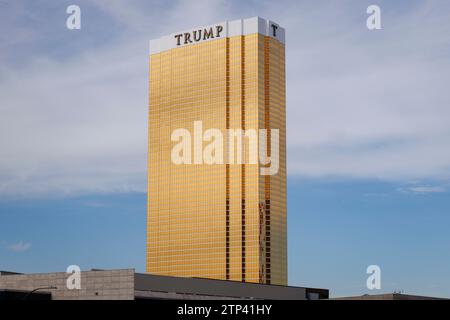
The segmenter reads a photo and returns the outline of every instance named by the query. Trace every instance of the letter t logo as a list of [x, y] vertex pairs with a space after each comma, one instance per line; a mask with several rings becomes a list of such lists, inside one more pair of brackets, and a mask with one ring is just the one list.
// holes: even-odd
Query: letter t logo
[[276, 32], [278, 28], [278, 26], [273, 24], [271, 25], [272, 29], [273, 37], [274, 37], [278, 36], [276, 34]]

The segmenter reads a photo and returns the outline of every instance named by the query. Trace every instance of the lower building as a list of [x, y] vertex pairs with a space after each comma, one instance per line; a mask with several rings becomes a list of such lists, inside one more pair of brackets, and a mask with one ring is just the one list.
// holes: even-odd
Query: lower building
[[132, 269], [101, 270], [94, 269], [89, 271], [81, 271], [80, 278], [81, 288], [69, 290], [67, 286], [67, 281], [71, 275], [64, 272], [27, 274], [0, 271], [0, 299], [78, 300], [113, 300], [170, 299], [189, 300], [200, 299], [205, 300], [228, 299], [246, 299], [299, 300], [328, 299], [329, 291], [325, 289], [260, 284], [198, 278], [186, 278], [137, 273]]
[[425, 296], [413, 295], [398, 293], [386, 293], [384, 294], [376, 294], [372, 295], [366, 294], [359, 296], [354, 296], [334, 298], [330, 299], [331, 300], [448, 300], [444, 298], [442, 298]]

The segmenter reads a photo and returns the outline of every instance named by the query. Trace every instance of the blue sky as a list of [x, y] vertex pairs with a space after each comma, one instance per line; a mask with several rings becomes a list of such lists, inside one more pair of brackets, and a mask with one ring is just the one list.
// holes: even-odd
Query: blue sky
[[[287, 31], [288, 192], [289, 284], [330, 288], [333, 296], [365, 293], [366, 266], [378, 264], [382, 271], [382, 293], [400, 289], [410, 293], [450, 297], [450, 95], [447, 90], [450, 79], [450, 4], [445, 1], [338, 1], [130, 1], [0, 1], [0, 151], [0, 269], [28, 272], [64, 270], [69, 264], [79, 264], [83, 269], [129, 267], [144, 271], [145, 247], [147, 100], [147, 56], [149, 39], [198, 25], [258, 15], [279, 22]], [[82, 29], [71, 32], [65, 28], [66, 6], [76, 3], [82, 8]], [[370, 31], [366, 29], [367, 5], [380, 4], [382, 15], [382, 30]]]

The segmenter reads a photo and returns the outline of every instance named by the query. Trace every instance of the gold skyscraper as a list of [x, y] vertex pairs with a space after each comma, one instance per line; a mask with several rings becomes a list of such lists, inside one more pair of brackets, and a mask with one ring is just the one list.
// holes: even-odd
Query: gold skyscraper
[[[198, 277], [283, 285], [287, 284], [286, 199], [285, 36], [284, 29], [272, 21], [256, 17], [248, 19], [229, 21], [176, 33], [150, 41], [150, 101], [149, 124], [147, 251], [147, 272], [155, 274], [188, 277]], [[225, 132], [229, 129], [255, 130], [266, 129], [268, 133], [266, 145], [269, 157], [278, 149], [279, 167], [275, 174], [261, 174], [261, 168], [268, 166], [260, 163], [239, 163], [205, 164], [198, 156], [209, 142], [198, 140], [189, 145], [192, 163], [173, 163], [173, 131], [183, 128], [195, 134], [200, 120], [202, 130], [213, 128]], [[244, 138], [244, 159], [256, 150]], [[279, 140], [273, 143], [269, 129], [279, 129]]]

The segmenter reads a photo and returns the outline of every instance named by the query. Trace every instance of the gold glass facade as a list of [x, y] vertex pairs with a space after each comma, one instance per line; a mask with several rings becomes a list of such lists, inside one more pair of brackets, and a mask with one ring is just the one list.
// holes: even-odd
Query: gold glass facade
[[[161, 275], [208, 278], [287, 285], [286, 206], [285, 45], [275, 38], [256, 32], [251, 34], [231, 36], [164, 50], [150, 55], [150, 102], [149, 125], [148, 193], [147, 242], [147, 272]], [[201, 120], [204, 128], [231, 129], [279, 129], [280, 137], [278, 147], [267, 141], [269, 153], [271, 148], [279, 147], [279, 173], [273, 175], [260, 175], [261, 164], [174, 164], [171, 160], [172, 143], [170, 134], [176, 129], [185, 128], [192, 132], [194, 121]]]

